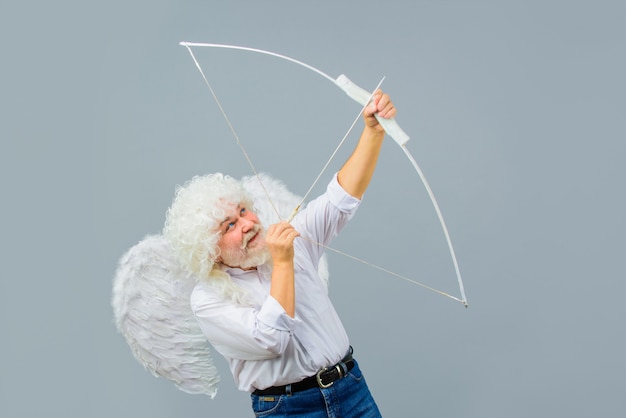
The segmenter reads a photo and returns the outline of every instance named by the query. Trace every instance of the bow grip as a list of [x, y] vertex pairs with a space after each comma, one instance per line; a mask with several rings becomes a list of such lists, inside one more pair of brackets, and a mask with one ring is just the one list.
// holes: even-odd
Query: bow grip
[[[347, 78], [343, 73], [335, 79], [335, 84], [339, 87], [350, 97], [358, 103], [365, 107], [371, 96], [371, 93], [360, 87]], [[404, 146], [409, 141], [409, 137], [399, 126], [395, 120], [395, 118], [389, 119], [382, 118], [375, 114], [376, 119], [384, 129], [400, 146]]]

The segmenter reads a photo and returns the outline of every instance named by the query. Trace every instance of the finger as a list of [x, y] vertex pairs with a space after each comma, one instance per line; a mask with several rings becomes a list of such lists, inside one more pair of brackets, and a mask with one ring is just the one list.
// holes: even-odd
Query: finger
[[281, 240], [281, 235], [284, 230], [284, 225], [278, 224], [272, 224], [268, 229], [266, 236], [266, 242], [270, 245], [279, 245]]
[[277, 226], [276, 224], [273, 224], [268, 227], [266, 235], [266, 239], [269, 240], [276, 236]]
[[365, 116], [371, 116], [378, 111], [378, 102], [382, 94], [382, 90], [378, 89], [371, 95], [369, 102], [365, 107], [364, 112]]
[[391, 101], [388, 95], [384, 94], [381, 98], [378, 103], [378, 114], [385, 118], [390, 118], [395, 116], [397, 112], [394, 105]]
[[300, 236], [300, 233], [292, 227], [286, 229], [282, 231], [279, 238], [285, 242], [291, 243], [296, 237]]
[[285, 228], [290, 227], [290, 224], [284, 221], [274, 224], [272, 224], [268, 230], [268, 232], [272, 231], [272, 233], [276, 234], [280, 234]]
[[389, 118], [395, 117], [397, 112], [393, 104], [390, 99], [389, 95], [383, 92], [378, 88], [373, 94], [370, 103], [366, 108], [364, 112], [365, 116], [370, 117], [377, 113], [380, 117]]
[[300, 234], [297, 230], [293, 229], [291, 230], [290, 230], [288, 234], [288, 238], [291, 240], [289, 241], [293, 241], [295, 238], [300, 236]]
[[387, 119], [392, 118], [396, 116], [397, 112], [396, 108], [394, 107], [392, 103], [389, 103], [384, 109], [378, 112], [378, 114], [382, 117]]
[[380, 96], [378, 98], [377, 102], [376, 102], [378, 110], [381, 111], [391, 102], [389, 97], [390, 96], [381, 92]]
[[372, 101], [370, 101], [370, 103], [364, 108], [363, 115], [366, 117], [371, 117], [378, 112], [378, 109], [376, 103]]
[[371, 99], [370, 101], [374, 108], [376, 112], [380, 110], [380, 103], [384, 96], [383, 92], [379, 89], [377, 89], [372, 95]]

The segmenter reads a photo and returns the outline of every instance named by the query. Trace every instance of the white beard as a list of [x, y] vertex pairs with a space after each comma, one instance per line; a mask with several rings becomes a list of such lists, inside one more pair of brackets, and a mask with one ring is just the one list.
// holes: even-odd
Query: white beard
[[[270, 259], [271, 255], [267, 246], [264, 240], [265, 234], [260, 225], [255, 225], [255, 228], [246, 235], [240, 248], [226, 249], [222, 251], [221, 258], [222, 263], [230, 267], [237, 267], [243, 269], [247, 269], [264, 264]], [[248, 241], [256, 235], [258, 235], [252, 248], [248, 248]]]

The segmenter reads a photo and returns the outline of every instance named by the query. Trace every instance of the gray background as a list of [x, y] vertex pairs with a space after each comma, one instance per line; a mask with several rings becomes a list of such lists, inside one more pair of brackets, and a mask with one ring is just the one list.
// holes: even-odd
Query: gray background
[[[185, 49], [178, 41], [221, 42], [270, 49], [303, 60], [335, 76], [343, 73], [370, 90], [382, 77], [399, 110], [398, 123], [413, 137], [409, 145], [430, 180], [449, 226], [466, 283], [470, 308], [343, 258], [331, 254], [332, 294], [381, 409], [385, 417], [619, 417], [626, 407], [623, 261], [626, 201], [624, 194], [626, 63], [626, 7], [621, 1], [485, 1], [203, 2], [199, 1], [19, 2], [0, 2], [2, 141], [1, 166], [3, 251], [0, 415], [4, 417], [251, 417], [247, 396], [236, 391], [223, 361], [218, 359], [223, 381], [217, 399], [188, 395], [143, 370], [113, 326], [110, 304], [111, 281], [118, 256], [145, 235], [159, 231], [176, 185], [196, 174], [219, 171], [239, 176], [251, 173]], [[291, 190], [302, 195], [360, 108], [322, 78], [292, 64], [258, 55], [212, 50], [196, 51], [257, 168], [284, 180]], [[386, 142], [376, 176], [360, 213], [334, 246], [457, 295], [458, 291], [443, 236], [423, 188], [395, 144]], [[357, 138], [354, 134], [323, 180], [336, 170]]]

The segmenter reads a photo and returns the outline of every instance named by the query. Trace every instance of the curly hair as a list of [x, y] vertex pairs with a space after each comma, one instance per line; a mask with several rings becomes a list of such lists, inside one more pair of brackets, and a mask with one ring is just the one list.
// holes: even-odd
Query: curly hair
[[239, 181], [229, 176], [219, 173], [202, 176], [196, 176], [186, 182], [184, 186], [178, 186], [173, 202], [167, 212], [163, 234], [169, 241], [174, 254], [183, 268], [201, 279], [209, 277], [220, 254], [217, 244], [220, 238], [219, 224], [226, 216], [224, 203], [240, 204], [252, 209], [253, 203], [251, 198], [246, 192]]

